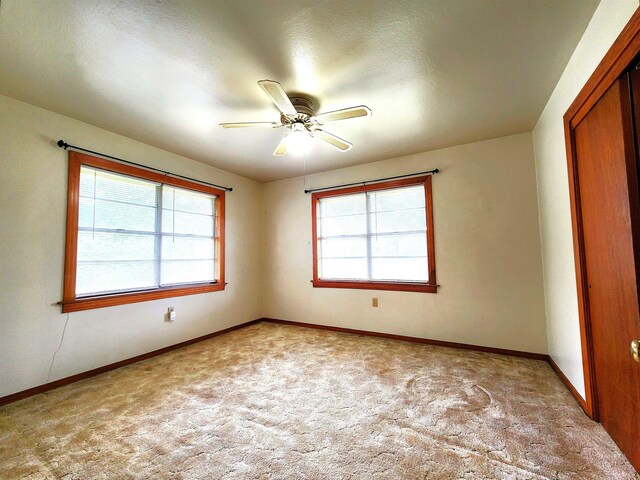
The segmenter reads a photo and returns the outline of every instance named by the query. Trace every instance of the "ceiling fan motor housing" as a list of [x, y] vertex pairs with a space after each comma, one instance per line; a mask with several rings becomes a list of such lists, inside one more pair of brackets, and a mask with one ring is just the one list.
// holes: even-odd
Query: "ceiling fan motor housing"
[[290, 97], [291, 102], [296, 110], [299, 114], [303, 114], [309, 117], [315, 116], [315, 105], [311, 99], [299, 96], [294, 97]]
[[314, 107], [315, 106], [312, 100], [304, 97], [297, 96], [295, 97], [289, 97], [289, 98], [297, 113], [296, 115], [284, 114], [281, 115], [281, 123], [286, 127], [294, 131], [302, 131], [306, 130], [310, 132], [313, 130], [316, 125], [313, 119], [315, 115]]

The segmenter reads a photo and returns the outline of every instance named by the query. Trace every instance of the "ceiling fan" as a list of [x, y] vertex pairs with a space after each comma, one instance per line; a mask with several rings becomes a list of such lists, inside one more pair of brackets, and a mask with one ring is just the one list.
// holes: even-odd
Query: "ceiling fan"
[[228, 128], [261, 127], [268, 128], [277, 128], [284, 127], [292, 131], [285, 134], [273, 153], [276, 156], [283, 156], [295, 144], [299, 144], [301, 139], [304, 143], [306, 136], [320, 139], [341, 151], [348, 151], [353, 145], [349, 142], [326, 131], [322, 128], [326, 123], [353, 118], [371, 115], [371, 110], [363, 105], [323, 113], [315, 114], [312, 100], [301, 95], [289, 97], [278, 82], [269, 80], [259, 80], [258, 84], [270, 98], [281, 113], [279, 122], [260, 122], [220, 123], [221, 127]]

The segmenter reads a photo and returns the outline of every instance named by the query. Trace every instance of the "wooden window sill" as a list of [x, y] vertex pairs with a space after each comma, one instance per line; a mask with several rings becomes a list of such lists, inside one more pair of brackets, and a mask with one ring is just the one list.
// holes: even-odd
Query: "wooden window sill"
[[208, 283], [198, 285], [167, 287], [158, 289], [143, 291], [81, 298], [62, 302], [62, 312], [65, 313], [127, 304], [160, 299], [173, 297], [182, 296], [220, 291], [225, 289], [225, 283]]
[[430, 293], [437, 293], [438, 285], [422, 283], [402, 283], [380, 282], [350, 281], [324, 280], [314, 280], [312, 283], [314, 288], [342, 288], [355, 289], [376, 290], [399, 291]]

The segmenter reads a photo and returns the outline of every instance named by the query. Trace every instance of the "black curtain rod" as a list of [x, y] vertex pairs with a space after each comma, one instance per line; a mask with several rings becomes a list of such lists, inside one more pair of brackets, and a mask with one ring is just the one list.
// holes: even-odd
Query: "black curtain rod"
[[402, 178], [407, 178], [422, 175], [429, 174], [433, 175], [439, 173], [439, 169], [436, 169], [408, 174], [389, 177], [381, 178], [373, 180], [363, 181], [320, 188], [304, 190], [306, 194], [320, 191], [331, 190], [340, 188], [353, 186], [364, 185]]
[[160, 173], [169, 176], [182, 179], [228, 191], [232, 191], [234, 188], [219, 185], [184, 176], [133, 162], [109, 155], [87, 149], [66, 143], [62, 139], [57, 142], [58, 146], [66, 150], [70, 148], [71, 149], [85, 152], [97, 155], [118, 161], [124, 163]]

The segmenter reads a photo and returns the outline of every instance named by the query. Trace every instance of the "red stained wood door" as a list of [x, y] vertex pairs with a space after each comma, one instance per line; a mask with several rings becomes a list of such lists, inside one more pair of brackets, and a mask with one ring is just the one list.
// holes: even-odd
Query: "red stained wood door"
[[638, 283], [640, 244], [638, 232], [639, 222], [638, 175], [635, 140], [631, 78], [628, 74], [623, 74], [574, 129], [574, 151], [577, 168], [579, 192], [579, 205], [582, 223], [584, 261], [587, 284], [588, 325], [590, 326], [595, 375], [596, 409], [600, 422], [639, 472], [640, 470], [640, 364], [633, 360], [630, 351], [631, 340], [640, 339], [640, 325]]

